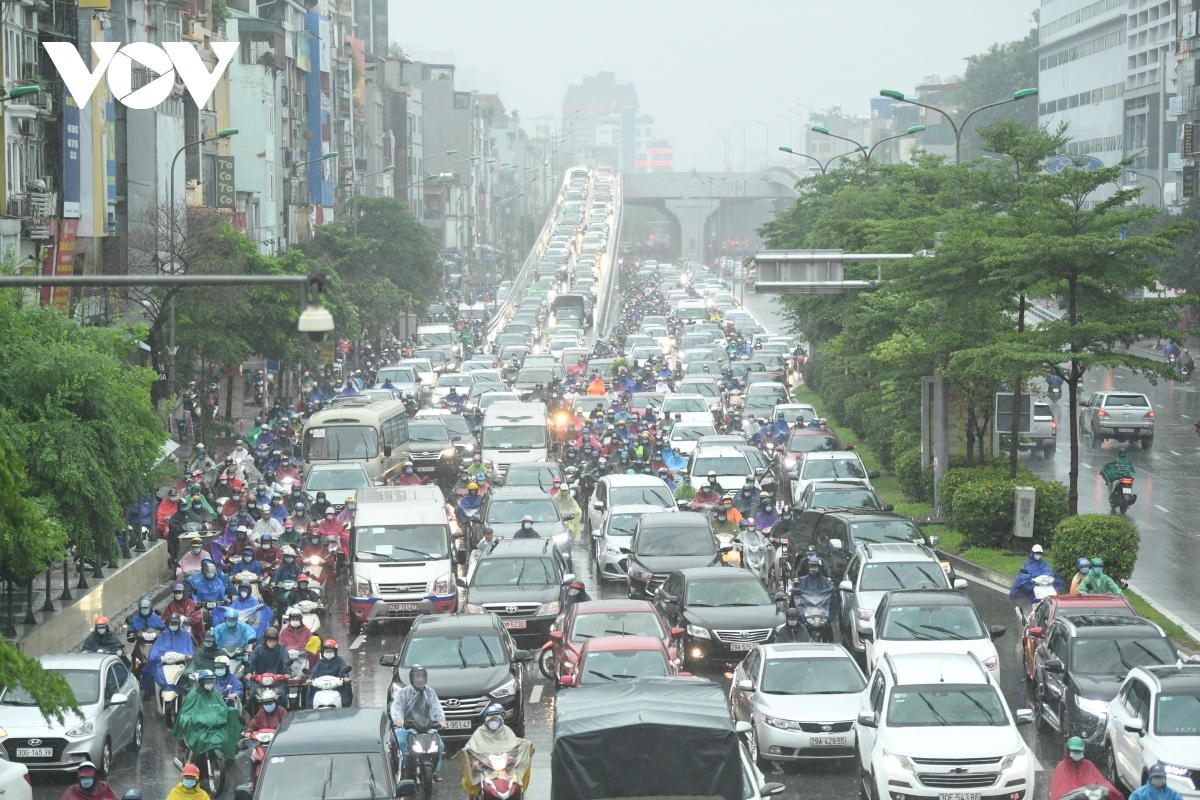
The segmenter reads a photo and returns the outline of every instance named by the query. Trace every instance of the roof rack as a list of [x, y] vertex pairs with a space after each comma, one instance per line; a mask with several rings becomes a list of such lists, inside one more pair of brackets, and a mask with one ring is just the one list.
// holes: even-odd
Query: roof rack
[[894, 684], [900, 684], [897, 671], [890, 653], [884, 653], [884, 659], [892, 676]]

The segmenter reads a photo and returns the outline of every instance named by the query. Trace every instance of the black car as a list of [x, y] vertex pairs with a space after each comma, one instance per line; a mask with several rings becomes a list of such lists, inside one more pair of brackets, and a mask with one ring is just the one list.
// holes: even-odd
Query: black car
[[564, 479], [563, 467], [558, 462], [546, 461], [533, 461], [535, 462], [514, 463], [510, 464], [503, 478], [502, 486], [537, 486], [547, 491], [552, 488], [554, 478]]
[[629, 597], [654, 600], [657, 592], [671, 573], [684, 569], [719, 565], [720, 553], [709, 520], [705, 515], [693, 512], [683, 512], [672, 514], [647, 514], [642, 517], [631, 540], [627, 576]]
[[793, 522], [789, 534], [789, 557], [794, 575], [799, 573], [795, 563], [805, 555], [806, 549], [811, 545], [824, 563], [826, 575], [836, 583], [840, 580], [851, 557], [862, 543], [916, 543], [937, 547], [938, 537], [929, 537], [910, 519], [880, 510], [864, 508], [813, 508], [800, 513]]
[[499, 617], [492, 613], [455, 615], [423, 615], [416, 619], [404, 642], [401, 653], [381, 656], [380, 665], [395, 668], [388, 692], [389, 703], [397, 691], [407, 685], [410, 668], [420, 665], [428, 671], [429, 684], [438, 695], [448, 724], [441, 734], [445, 739], [466, 739], [484, 722], [484, 710], [492, 703], [504, 705], [506, 724], [519, 736], [524, 736], [523, 662], [531, 658], [531, 652], [518, 648]]
[[496, 614], [512, 636], [523, 643], [539, 646], [549, 639], [550, 627], [560, 613], [566, 597], [567, 585], [575, 579], [564, 556], [550, 538], [499, 540], [489, 555], [478, 560], [471, 568], [467, 578], [457, 580], [465, 590], [462, 602], [466, 614]]
[[538, 384], [542, 385], [544, 394], [548, 396], [550, 390], [557, 382], [554, 370], [550, 365], [542, 366], [523, 367], [519, 372], [513, 384], [513, 391], [523, 400], [527, 400]]
[[408, 419], [398, 418], [397, 442], [392, 449], [398, 464], [410, 459], [413, 463], [415, 472], [419, 477], [428, 478], [443, 487], [452, 486], [458, 479], [458, 453], [453, 437], [444, 423], [434, 417]]
[[1110, 701], [1115, 697], [1130, 669], [1137, 666], [1152, 666], [1175, 663], [1179, 657], [1162, 629], [1146, 618], [1096, 614], [1067, 617], [1058, 615], [1035, 652], [1033, 704], [1037, 729], [1041, 732], [1059, 731], [1064, 737], [1081, 736], [1089, 753], [1099, 754], [1103, 747]]
[[694, 664], [706, 661], [729, 662], [738, 661], [756, 645], [774, 640], [775, 630], [786, 621], [781, 605], [786, 598], [782, 594], [773, 599], [756, 576], [747, 570], [725, 567], [704, 567], [680, 570], [671, 574], [655, 594], [654, 604], [669, 626], [685, 630], [680, 650], [685, 662]]

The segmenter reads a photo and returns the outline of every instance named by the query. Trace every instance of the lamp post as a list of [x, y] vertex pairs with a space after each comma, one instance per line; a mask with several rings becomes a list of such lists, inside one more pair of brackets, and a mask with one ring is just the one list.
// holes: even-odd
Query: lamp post
[[1015, 91], [1011, 98], [983, 105], [969, 112], [963, 119], [961, 123], [956, 123], [948, 111], [907, 98], [901, 91], [883, 89], [879, 92], [880, 96], [920, 107], [937, 112], [945, 118], [951, 126], [955, 135], [955, 163], [961, 163], [961, 134], [967, 122], [978, 112], [1029, 97], [1037, 95], [1039, 90], [1035, 88], [1029, 88]]
[[746, 129], [740, 125], [734, 124], [732, 127], [739, 129], [742, 134], [742, 171], [746, 172]]
[[874, 149], [885, 142], [901, 138], [905, 136], [921, 132], [927, 129], [922, 125], [916, 125], [908, 128], [905, 132], [881, 139], [871, 146], [867, 153], [866, 160], [867, 165], [869, 166]]
[[841, 140], [848, 142], [856, 146], [851, 152], [857, 152], [861, 151], [867, 153], [867, 148], [863, 145], [855, 140], [840, 135], [834, 134], [825, 126], [815, 125], [809, 128], [814, 132], [829, 136]]
[[6, 93], [3, 89], [0, 89], [0, 104], [9, 100], [38, 93], [42, 90], [40, 86], [21, 86], [19, 87], [14, 87], [11, 91]]
[[862, 149], [861, 146], [854, 151], [836, 155], [827, 161], [823, 163], [813, 156], [803, 153], [796, 152], [790, 147], [779, 146], [779, 150], [796, 156], [806, 158], [817, 164], [823, 174], [826, 174], [829, 166], [836, 160], [847, 156], [852, 155]]
[[1132, 168], [1127, 168], [1126, 173], [1133, 176], [1143, 176], [1148, 178], [1156, 184], [1158, 188], [1160, 204], [1159, 205], [1160, 208], [1165, 208], [1165, 197], [1162, 183], [1157, 178], [1150, 174], [1145, 172], [1140, 172], [1136, 169]]

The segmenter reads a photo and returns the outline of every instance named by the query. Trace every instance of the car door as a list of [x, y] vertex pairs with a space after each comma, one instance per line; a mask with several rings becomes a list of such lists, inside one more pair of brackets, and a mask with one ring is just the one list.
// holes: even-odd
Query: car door
[[857, 555], [852, 557], [847, 567], [843, 580], [849, 582], [851, 586], [851, 591], [841, 590], [840, 585], [842, 615], [841, 626], [844, 638], [848, 633], [857, 644], [857, 626], [854, 620], [857, 615], [856, 589], [861, 567], [861, 560]]
[[[844, 570], [846, 560], [845, 549], [839, 553], [834, 551], [831, 545], [831, 540], [837, 538], [835, 521], [833, 517], [827, 515], [822, 517], [816, 526], [814, 533], [814, 546], [817, 554], [827, 566], [827, 573], [831, 580], [837, 581]], [[842, 542], [845, 548], [846, 543]]]
[[[865, 701], [860, 712], [874, 715], [877, 726], [883, 720], [883, 703], [886, 692], [886, 681], [882, 669], [876, 669], [864, 695]], [[877, 735], [877, 727], [870, 727], [863, 725], [856, 725], [856, 735], [860, 758], [860, 762], [866, 765], [870, 765]]]
[[[736, 668], [731, 689], [734, 702], [731, 704], [736, 721], [754, 722], [753, 708], [758, 685], [759, 666], [762, 662], [762, 650], [756, 647]], [[751, 681], [754, 688], [747, 690], [740, 689], [739, 683], [745, 680]]]
[[[1142, 770], [1146, 767], [1143, 749], [1145, 738], [1141, 734], [1125, 731], [1123, 725], [1114, 732], [1114, 747], [1119, 746], [1118, 766], [1127, 785], [1137, 786], [1142, 780]], [[1135, 676], [1128, 681], [1128, 722], [1140, 723], [1142, 732], [1148, 732], [1151, 701], [1151, 691], [1148, 685]]]
[[[863, 642], [864, 646], [864, 662], [868, 670], [873, 669], [877, 658], [877, 653], [879, 650], [878, 642], [873, 638]], [[882, 631], [882, 619], [887, 613], [889, 595], [884, 595], [872, 619], [872, 626], [875, 632]]]
[[134, 736], [137, 717], [141, 712], [140, 694], [137, 679], [121, 661], [116, 661], [113, 668], [119, 687], [118, 691], [127, 696], [128, 701], [120, 707], [124, 719], [125, 731], [123, 741], [128, 741]]
[[685, 627], [685, 623], [682, 622], [682, 610], [685, 599], [684, 594], [685, 589], [682, 576], [673, 573], [666, 581], [656, 595], [653, 603], [670, 628]]
[[126, 716], [124, 712], [129, 704], [115, 704], [111, 702], [113, 697], [120, 693], [122, 680], [116, 669], [117, 663], [109, 662], [105, 667], [104, 682], [103, 704], [99, 714], [101, 724], [97, 727], [107, 731], [115, 751], [130, 735], [131, 725], [126, 724]]
[[1043, 664], [1048, 660], [1059, 660], [1063, 665], [1063, 671], [1059, 672], [1043, 670], [1043, 703], [1048, 710], [1055, 714], [1059, 711], [1065, 693], [1066, 677], [1066, 671], [1069, 667], [1067, 658], [1069, 641], [1064, 627], [1060, 625], [1054, 625], [1044, 647], [1045, 653]]

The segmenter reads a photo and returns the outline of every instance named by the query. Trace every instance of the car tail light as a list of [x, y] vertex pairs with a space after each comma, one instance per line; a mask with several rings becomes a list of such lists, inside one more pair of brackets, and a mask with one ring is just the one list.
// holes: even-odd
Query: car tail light
[[31, 785], [31, 781], [30, 776], [28, 772], [26, 772], [23, 776], [24, 780], [25, 779], [26, 783]]
[[1144, 418], [1147, 419], [1152, 419], [1155, 417], [1155, 413], [1152, 411], [1150, 411], [1145, 414]]
[[1097, 412], [1097, 416], [1100, 418], [1109, 418], [1110, 415], [1105, 411], [1102, 409]]

